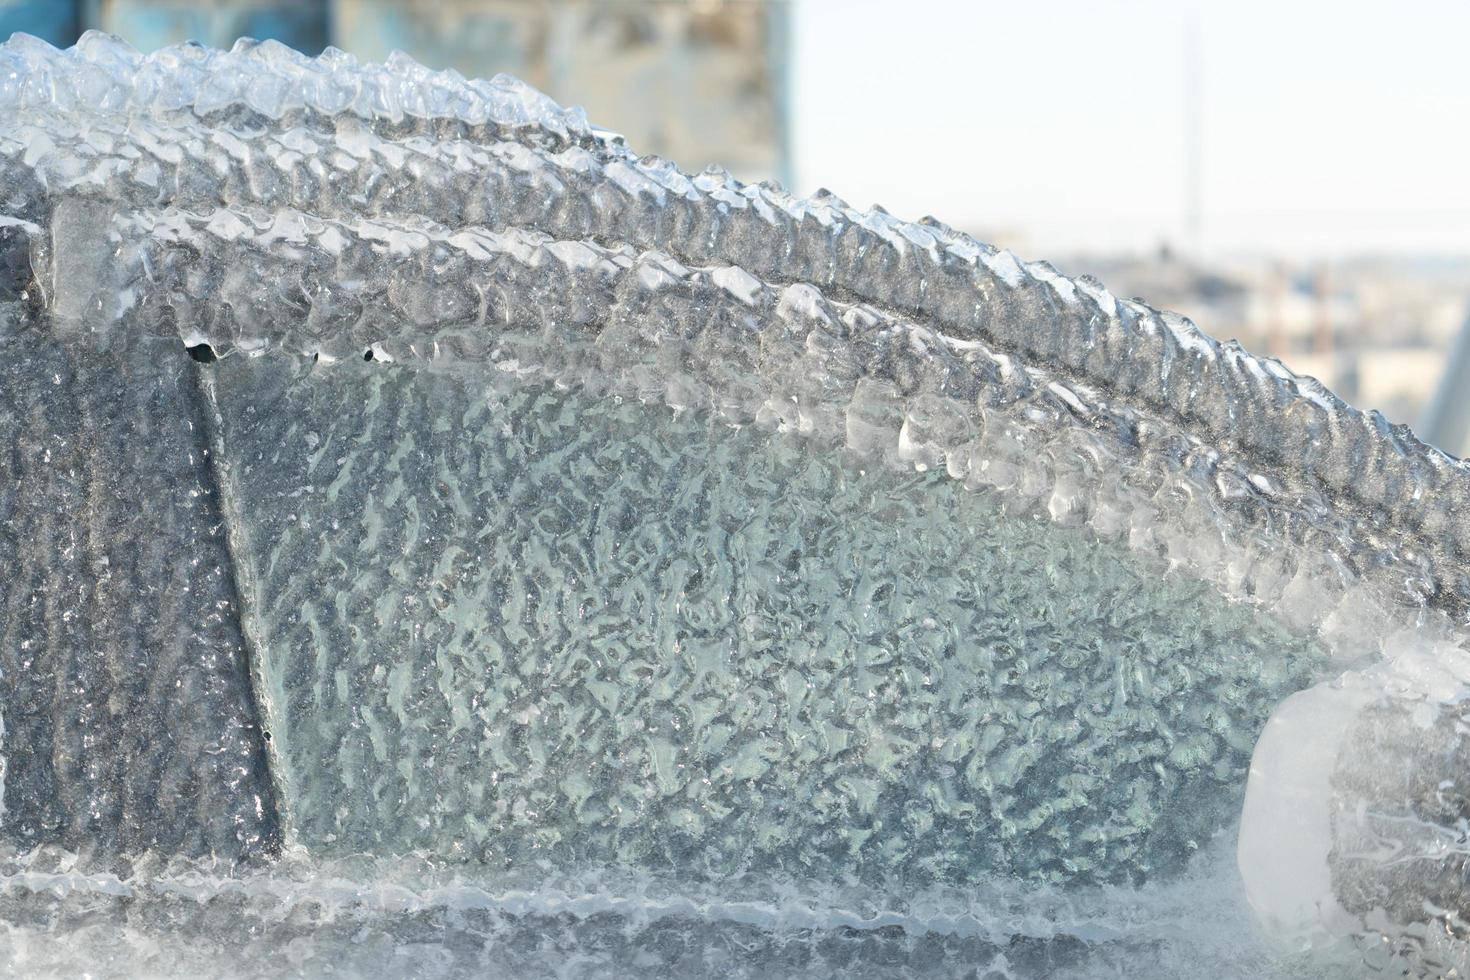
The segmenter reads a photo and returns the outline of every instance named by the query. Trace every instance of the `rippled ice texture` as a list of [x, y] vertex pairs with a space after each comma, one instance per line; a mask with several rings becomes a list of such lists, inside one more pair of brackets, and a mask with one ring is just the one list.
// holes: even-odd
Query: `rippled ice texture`
[[329, 368], [281, 356], [227, 359], [213, 373], [228, 491], [238, 519], [242, 574], [251, 593], [291, 835], [326, 852], [424, 850], [513, 867], [540, 860], [565, 869], [592, 859], [709, 878], [754, 869], [831, 880], [973, 883], [997, 876], [1049, 882], [1125, 882], [1178, 872], [1195, 848], [1234, 820], [1255, 735], [1277, 700], [1307, 684], [1321, 653], [1243, 606], [1212, 602], [1206, 587], [1029, 516], [1014, 517], [940, 472], [900, 472], [704, 419], [497, 377], [412, 373], [359, 361]]
[[[472, 82], [395, 57], [382, 66], [246, 42], [227, 53], [187, 45], [146, 57], [95, 33], [64, 53], [22, 36], [0, 48], [0, 553], [0, 709], [3, 965], [20, 974], [697, 975], [1251, 976], [1467, 968], [1466, 797], [1470, 470], [1281, 366], [1205, 336], [1190, 323], [926, 221], [917, 223], [644, 158], [512, 78]], [[1255, 925], [1311, 955], [1313, 965], [1273, 958]], [[1331, 966], [1323, 941], [1346, 937], [1352, 966]]]

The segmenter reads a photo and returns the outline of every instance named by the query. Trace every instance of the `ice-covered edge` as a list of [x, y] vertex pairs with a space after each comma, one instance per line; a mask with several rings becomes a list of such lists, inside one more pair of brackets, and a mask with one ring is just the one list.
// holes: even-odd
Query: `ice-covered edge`
[[364, 63], [333, 46], [312, 59], [277, 41], [241, 39], [227, 52], [192, 43], [167, 47], [146, 56], [116, 36], [89, 29], [73, 47], [60, 51], [38, 38], [19, 32], [0, 47], [0, 112], [17, 112], [27, 108], [124, 114], [189, 110], [200, 116], [241, 105], [274, 120], [294, 111], [311, 110], [327, 115], [350, 113], [366, 119], [387, 121], [451, 119], [473, 126], [487, 125], [536, 128], [564, 139], [589, 136], [591, 130], [581, 109], [566, 109], [511, 75], [501, 74], [489, 80], [468, 80], [455, 70], [433, 71], [395, 51], [384, 64]]
[[[1036, 508], [1058, 523], [1080, 525], [1212, 583], [1226, 596], [1258, 604], [1297, 627], [1317, 627], [1343, 663], [1373, 655], [1368, 622], [1414, 623], [1437, 634], [1451, 628], [1444, 613], [1419, 606], [1432, 590], [1434, 567], [1371, 515], [1338, 513], [1322, 495], [1284, 481], [1246, 455], [1223, 452], [1173, 423], [1149, 418], [1045, 366], [1024, 365], [980, 341], [957, 339], [876, 306], [837, 299], [808, 283], [772, 284], [731, 265], [687, 266], [663, 252], [559, 239], [528, 229], [446, 228], [420, 218], [325, 219], [292, 211], [252, 212], [218, 208], [204, 215], [172, 210], [116, 213], [98, 228], [105, 264], [67, 277], [97, 284], [73, 305], [108, 312], [112, 319], [74, 329], [118, 330], [175, 332], [186, 345], [209, 344], [218, 357], [278, 350], [330, 364], [361, 357], [446, 371], [473, 364], [706, 414], [732, 425], [752, 424], [904, 467], [941, 470], [970, 487], [993, 489], [1017, 509]], [[1365, 596], [1376, 605], [1402, 603], [1364, 618]]]
[[[1431, 552], [1441, 553], [1436, 598], [1460, 609], [1470, 597], [1470, 584], [1458, 570], [1470, 548], [1470, 469], [1377, 413], [1355, 410], [1311, 378], [1297, 376], [1279, 362], [1210, 338], [1187, 319], [1115, 297], [1093, 279], [1067, 279], [1045, 263], [1027, 263], [932, 220], [901, 222], [880, 209], [859, 212], [825, 191], [800, 201], [773, 185], [744, 185], [718, 170], [690, 177], [657, 157], [639, 158], [619, 143], [598, 139], [582, 117], [507, 76], [472, 83], [452, 72], [432, 72], [397, 54], [384, 65], [364, 65], [335, 50], [311, 60], [275, 43], [240, 42], [228, 53], [186, 45], [144, 56], [109, 36], [92, 32], [66, 52], [21, 35], [0, 48], [0, 107], [95, 118], [243, 107], [277, 121], [300, 107], [325, 115], [349, 114], [385, 127], [384, 146], [404, 119], [494, 125], [496, 141], [550, 136], [564, 167], [596, 170], [595, 180], [625, 196], [615, 216], [587, 232], [666, 251], [681, 261], [705, 264], [723, 259], [773, 283], [804, 281], [901, 312], [923, 316], [954, 337], [982, 339], [1001, 350], [1035, 360], [1120, 398], [1162, 411], [1223, 444], [1232, 444], [1291, 477], [1309, 480], [1353, 505], [1378, 511]], [[760, 245], [741, 254], [681, 234], [676, 214], [667, 221], [650, 214], [677, 210], [676, 202], [734, 220], [742, 211]], [[534, 146], [531, 167], [549, 156]]]

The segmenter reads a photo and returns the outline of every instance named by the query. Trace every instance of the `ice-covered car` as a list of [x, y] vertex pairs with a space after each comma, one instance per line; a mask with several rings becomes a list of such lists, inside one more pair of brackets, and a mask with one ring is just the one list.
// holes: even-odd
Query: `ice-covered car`
[[1466, 966], [1467, 472], [1399, 427], [1176, 317], [977, 242], [935, 221], [910, 222], [644, 157], [511, 77], [475, 82], [398, 58], [369, 66], [333, 49], [312, 60], [274, 43], [138, 52], [95, 32], [63, 52], [21, 35], [0, 48], [0, 708], [4, 726], [0, 960], [16, 971], [395, 975], [1305, 975], [1376, 967], [1433, 974]]

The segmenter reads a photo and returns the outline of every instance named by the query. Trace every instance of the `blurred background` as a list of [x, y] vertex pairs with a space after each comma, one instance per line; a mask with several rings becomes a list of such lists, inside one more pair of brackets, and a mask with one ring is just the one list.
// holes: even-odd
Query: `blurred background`
[[112, 31], [144, 51], [188, 39], [226, 47], [238, 36], [273, 37], [314, 55], [328, 43], [375, 61], [400, 48], [428, 66], [484, 76], [507, 70], [567, 103], [584, 105], [594, 123], [624, 134], [635, 150], [667, 156], [691, 171], [717, 161], [744, 179], [774, 179], [803, 195], [825, 186], [859, 207], [879, 203], [903, 218], [930, 214], [1029, 259], [1046, 258], [1068, 275], [1095, 274], [1115, 292], [1189, 315], [1208, 331], [1316, 377], [1360, 407], [1376, 408], [1456, 455], [1470, 450], [1470, 54], [1470, 4], [1445, 0], [1313, 3], [1302, 0], [1049, 0], [1045, 3], [870, 0], [0, 0], [0, 36], [23, 30], [64, 46], [89, 27]]

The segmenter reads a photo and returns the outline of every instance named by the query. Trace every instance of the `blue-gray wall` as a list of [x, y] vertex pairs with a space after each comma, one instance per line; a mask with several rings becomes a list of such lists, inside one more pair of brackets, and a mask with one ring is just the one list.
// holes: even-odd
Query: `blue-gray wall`
[[0, 0], [0, 37], [8, 37], [17, 31], [37, 36], [57, 46], [71, 44], [79, 32], [79, 4], [65, 0]]
[[0, 40], [18, 31], [34, 35], [56, 46], [69, 46], [85, 28], [98, 28], [120, 35], [144, 52], [189, 39], [226, 47], [238, 37], [273, 38], [314, 55], [327, 43], [329, 18], [328, 0], [139, 0], [0, 0]]

